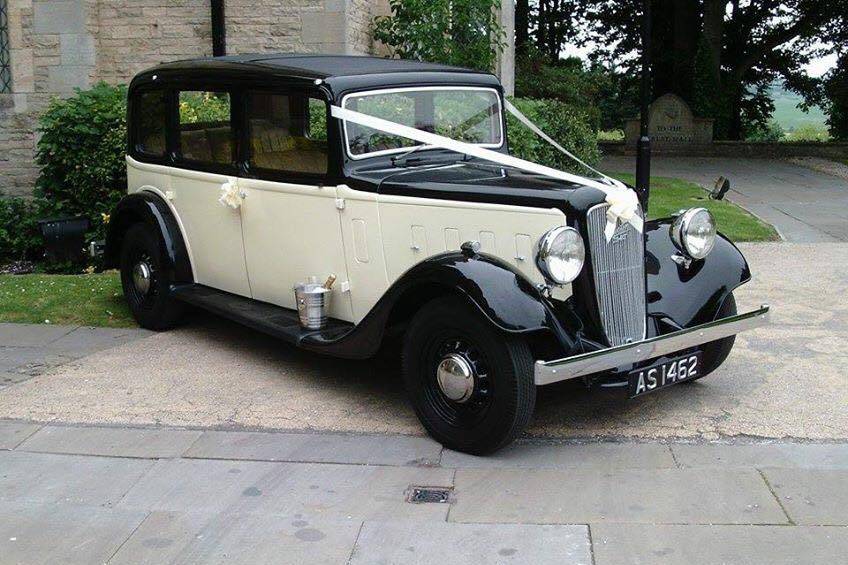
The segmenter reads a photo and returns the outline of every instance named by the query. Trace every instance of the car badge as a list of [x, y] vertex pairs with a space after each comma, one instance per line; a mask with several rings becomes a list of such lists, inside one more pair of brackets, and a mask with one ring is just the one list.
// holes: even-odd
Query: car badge
[[610, 243], [619, 243], [623, 241], [627, 238], [629, 234], [629, 230], [627, 228], [627, 224], [622, 224], [613, 235], [610, 239]]

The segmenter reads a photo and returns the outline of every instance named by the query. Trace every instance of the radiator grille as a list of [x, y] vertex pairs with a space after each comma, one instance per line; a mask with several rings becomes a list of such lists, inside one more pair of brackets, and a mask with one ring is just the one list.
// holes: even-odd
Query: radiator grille
[[590, 209], [587, 216], [589, 247], [600, 318], [609, 343], [614, 346], [644, 339], [646, 322], [643, 236], [630, 223], [620, 225], [611, 241], [607, 243], [605, 233], [607, 204], [601, 204]]

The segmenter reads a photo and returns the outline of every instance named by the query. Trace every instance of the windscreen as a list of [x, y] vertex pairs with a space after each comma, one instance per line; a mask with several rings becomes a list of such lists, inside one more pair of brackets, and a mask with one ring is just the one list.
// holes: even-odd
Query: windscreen
[[[346, 97], [343, 103], [344, 108], [453, 139], [486, 147], [500, 147], [503, 141], [502, 114], [499, 96], [495, 90], [480, 88], [435, 88], [397, 89], [367, 92]], [[345, 132], [348, 151], [353, 158], [358, 158], [403, 151], [420, 144], [416, 141], [382, 132], [366, 126], [345, 122]]]

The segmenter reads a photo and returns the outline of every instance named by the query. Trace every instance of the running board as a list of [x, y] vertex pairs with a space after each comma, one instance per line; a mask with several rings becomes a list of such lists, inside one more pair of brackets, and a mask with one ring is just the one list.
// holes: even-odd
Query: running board
[[171, 293], [175, 298], [191, 305], [208, 311], [297, 346], [322, 346], [336, 342], [351, 332], [355, 326], [350, 323], [330, 318], [326, 327], [321, 330], [304, 329], [300, 325], [297, 311], [218, 290], [198, 284], [187, 284], [173, 287]]

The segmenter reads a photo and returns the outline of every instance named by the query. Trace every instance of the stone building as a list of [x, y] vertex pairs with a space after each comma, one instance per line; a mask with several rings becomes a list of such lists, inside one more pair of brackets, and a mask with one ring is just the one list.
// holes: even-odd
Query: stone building
[[[138, 71], [164, 61], [212, 55], [212, 22], [210, 0], [0, 0], [0, 170], [0, 192], [25, 195], [31, 191], [37, 172], [33, 159], [36, 140], [37, 116], [53, 97], [70, 95], [75, 87], [85, 88], [102, 79], [112, 83], [126, 82]], [[376, 48], [370, 34], [371, 22], [375, 16], [388, 12], [388, 0], [225, 0], [226, 53], [275, 52], [308, 52], [362, 54], [374, 53]], [[512, 84], [512, 51], [508, 48], [499, 65], [499, 71], [508, 87]], [[502, 20], [511, 38], [513, 13], [512, 0], [503, 0]]]

